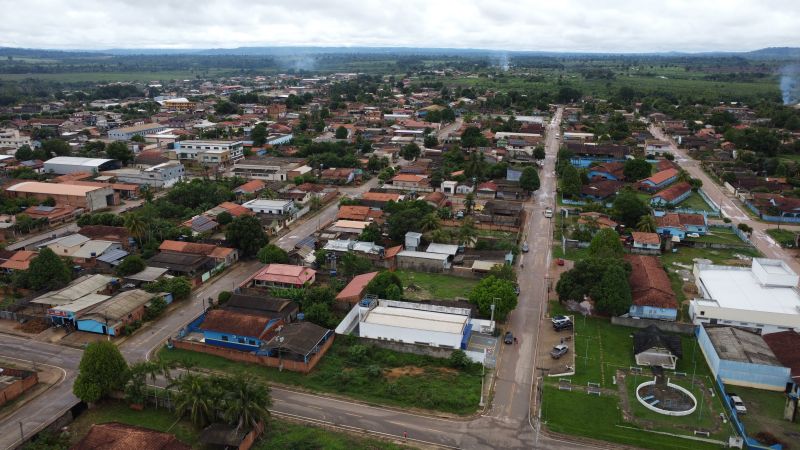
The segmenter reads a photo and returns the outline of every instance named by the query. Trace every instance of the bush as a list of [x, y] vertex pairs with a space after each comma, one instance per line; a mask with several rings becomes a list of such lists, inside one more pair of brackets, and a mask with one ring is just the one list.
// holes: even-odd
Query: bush
[[723, 217], [723, 222], [727, 224], [727, 223], [731, 223], [733, 221], [730, 218], [726, 217], [724, 219]]
[[219, 305], [223, 305], [233, 296], [232, 292], [228, 291], [223, 291], [219, 293], [218, 298], [218, 303]]
[[366, 369], [366, 373], [371, 377], [376, 378], [380, 377], [382, 374], [382, 370], [380, 366], [376, 365], [372, 364], [374, 365], [369, 365]]
[[163, 313], [167, 306], [166, 302], [163, 298], [159, 296], [152, 299], [150, 303], [147, 307], [145, 311], [144, 318], [145, 321], [149, 321], [153, 320], [158, 317]]
[[449, 362], [450, 366], [454, 368], [461, 369], [468, 367], [473, 362], [467, 356], [464, 351], [460, 349], [455, 349], [451, 354], [449, 358]]
[[367, 359], [367, 347], [363, 345], [357, 344], [350, 347], [347, 352], [349, 354], [347, 355], [349, 362], [357, 364], [362, 362]]

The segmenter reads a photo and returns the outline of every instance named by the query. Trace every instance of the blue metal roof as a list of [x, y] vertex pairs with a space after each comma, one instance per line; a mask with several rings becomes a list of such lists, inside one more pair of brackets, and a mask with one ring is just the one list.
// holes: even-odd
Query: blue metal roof
[[97, 256], [97, 260], [111, 264], [116, 265], [124, 258], [129, 254], [126, 250], [117, 249], [115, 250], [111, 250], [98, 257]]

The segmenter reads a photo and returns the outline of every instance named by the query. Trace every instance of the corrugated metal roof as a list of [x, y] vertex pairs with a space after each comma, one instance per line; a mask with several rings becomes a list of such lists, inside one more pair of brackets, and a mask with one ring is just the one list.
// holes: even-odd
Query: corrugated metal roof
[[167, 268], [155, 267], [146, 267], [144, 270], [138, 273], [124, 277], [129, 280], [147, 282], [151, 282], [156, 280], [165, 274], [168, 270]]
[[116, 265], [124, 258], [129, 254], [127, 251], [120, 249], [114, 249], [106, 252], [102, 255], [97, 258], [97, 260], [114, 265]]
[[113, 278], [106, 275], [97, 274], [93, 275], [87, 275], [76, 280], [68, 286], [60, 290], [50, 292], [34, 299], [31, 303], [50, 305], [63, 305], [74, 301], [89, 294], [94, 294], [104, 289]]
[[88, 241], [70, 256], [74, 258], [89, 258], [96, 257], [101, 255], [113, 245], [115, 244], [109, 241], [95, 240]]
[[60, 311], [76, 313], [95, 306], [111, 298], [112, 296], [96, 294], [89, 294], [72, 302], [51, 308]]
[[90, 318], [90, 316], [96, 316], [105, 319], [117, 321], [121, 319], [148, 302], [157, 295], [140, 289], [135, 289], [128, 291], [122, 292], [107, 301], [96, 306], [82, 314], [80, 318]]

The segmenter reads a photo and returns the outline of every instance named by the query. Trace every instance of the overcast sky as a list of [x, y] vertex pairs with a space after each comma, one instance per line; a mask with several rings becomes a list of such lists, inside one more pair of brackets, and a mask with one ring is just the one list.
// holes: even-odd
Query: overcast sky
[[750, 50], [772, 46], [800, 46], [800, 6], [796, 0], [672, 0], [382, 0], [378, 1], [322, 0], [263, 1], [255, 0], [131, 0], [126, 2], [109, 0], [0, 0], [0, 46], [69, 49], [140, 48], [231, 48], [241, 46], [275, 46], [292, 45], [438, 47], [555, 51], [597, 51], [604, 52]]

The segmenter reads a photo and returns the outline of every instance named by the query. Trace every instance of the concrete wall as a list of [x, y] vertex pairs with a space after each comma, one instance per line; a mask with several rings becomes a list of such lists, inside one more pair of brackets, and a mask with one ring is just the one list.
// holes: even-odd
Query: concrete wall
[[641, 306], [633, 305], [630, 307], [629, 314], [633, 317], [637, 317], [647, 319], [664, 320], [673, 321], [677, 319], [677, 309], [671, 308], [662, 308], [647, 306]]
[[622, 317], [611, 317], [611, 323], [616, 325], [625, 326], [643, 329], [650, 325], [654, 325], [663, 331], [668, 332], [690, 335], [694, 334], [694, 325], [690, 324], [657, 320], [643, 319], [637, 319]]
[[34, 386], [38, 383], [38, 375], [36, 372], [20, 370], [11, 368], [3, 368], [3, 374], [20, 378], [19, 380], [15, 381], [0, 391], [0, 406], [1, 406], [15, 399]]
[[441, 347], [433, 347], [426, 345], [415, 344], [392, 341], [370, 339], [362, 337], [357, 337], [359, 343], [365, 345], [373, 345], [378, 347], [395, 351], [435, 357], [440, 358], [449, 358], [454, 349], [450, 349]]
[[454, 348], [460, 348], [462, 338], [461, 334], [422, 330], [362, 322], [359, 325], [359, 335], [365, 338], [369, 338], [377, 340], [392, 340], [407, 343], [423, 343], [419, 345], [428, 344], [432, 346], [448, 346]]
[[396, 258], [399, 269], [411, 270], [416, 271], [437, 273], [445, 271], [444, 262], [441, 260], [437, 260], [420, 258], [410, 257], [398, 255]]

